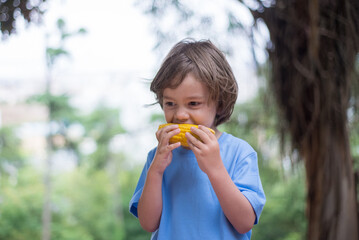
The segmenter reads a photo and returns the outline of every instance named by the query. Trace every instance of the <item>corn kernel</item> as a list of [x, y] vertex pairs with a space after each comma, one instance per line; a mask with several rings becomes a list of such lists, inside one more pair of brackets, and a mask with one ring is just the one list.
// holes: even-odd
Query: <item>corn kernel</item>
[[[169, 142], [172, 143], [180, 142], [182, 146], [187, 147], [189, 146], [186, 139], [185, 134], [186, 132], [190, 132], [193, 136], [200, 140], [201, 140], [197, 135], [191, 132], [191, 127], [195, 127], [198, 128], [198, 125], [190, 124], [175, 124], [179, 126], [180, 132], [180, 133], [172, 137], [171, 138]], [[166, 123], [168, 124], [164, 124], [160, 125], [158, 129], [160, 129], [166, 126], [172, 125], [176, 125], [173, 123]], [[215, 134], [214, 130], [210, 128], [207, 128], [214, 134]]]

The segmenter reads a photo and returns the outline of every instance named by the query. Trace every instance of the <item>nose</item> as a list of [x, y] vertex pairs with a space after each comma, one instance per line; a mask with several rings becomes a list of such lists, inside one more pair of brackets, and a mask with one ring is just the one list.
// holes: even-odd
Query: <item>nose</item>
[[183, 123], [185, 122], [189, 119], [189, 115], [185, 108], [181, 107], [180, 107], [176, 110], [175, 115], [175, 121], [176, 119], [179, 123]]

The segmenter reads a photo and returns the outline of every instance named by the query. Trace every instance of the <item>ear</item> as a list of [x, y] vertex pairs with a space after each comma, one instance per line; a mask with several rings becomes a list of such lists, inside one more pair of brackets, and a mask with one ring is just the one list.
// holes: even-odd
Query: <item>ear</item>
[[214, 122], [217, 123], [219, 118], [220, 118], [220, 114], [217, 113], [215, 116]]
[[218, 103], [217, 105], [216, 112], [216, 118], [218, 118], [223, 112], [223, 108], [222, 104]]

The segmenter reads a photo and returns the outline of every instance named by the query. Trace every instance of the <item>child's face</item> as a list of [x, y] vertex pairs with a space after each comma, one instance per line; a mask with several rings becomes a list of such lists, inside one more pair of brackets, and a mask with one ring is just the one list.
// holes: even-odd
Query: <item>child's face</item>
[[214, 122], [217, 107], [214, 101], [210, 100], [209, 95], [209, 91], [207, 87], [201, 82], [195, 78], [193, 74], [189, 73], [183, 80], [180, 85], [173, 89], [169, 88], [165, 88], [163, 92], [163, 107], [165, 118], [168, 123], [177, 123], [181, 124], [184, 123], [202, 125], [215, 129]]

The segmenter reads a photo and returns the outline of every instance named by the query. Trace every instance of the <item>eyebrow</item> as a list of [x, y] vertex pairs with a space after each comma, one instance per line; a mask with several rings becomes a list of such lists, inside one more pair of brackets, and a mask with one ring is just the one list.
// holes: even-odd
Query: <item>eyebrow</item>
[[[204, 96], [200, 96], [194, 95], [195, 96], [190, 96], [185, 99], [205, 99], [205, 97]], [[173, 98], [169, 96], [165, 96], [164, 94], [163, 99], [173, 99]]]

